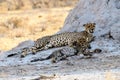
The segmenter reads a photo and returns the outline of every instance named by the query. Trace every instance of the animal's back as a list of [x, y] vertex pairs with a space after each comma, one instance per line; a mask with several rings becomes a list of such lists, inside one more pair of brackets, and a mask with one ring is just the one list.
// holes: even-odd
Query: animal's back
[[48, 45], [50, 45], [50, 47], [58, 47], [65, 46], [70, 45], [68, 44], [72, 41], [75, 41], [79, 38], [86, 38], [84, 39], [88, 40], [88, 37], [92, 37], [93, 36], [88, 33], [84, 31], [82, 32], [67, 32], [59, 34], [53, 35], [50, 39], [50, 41]]
[[74, 36], [72, 32], [67, 32], [59, 34], [58, 34], [51, 37], [49, 44], [53, 45], [53, 47], [56, 47], [68, 45], [68, 42], [72, 36]]

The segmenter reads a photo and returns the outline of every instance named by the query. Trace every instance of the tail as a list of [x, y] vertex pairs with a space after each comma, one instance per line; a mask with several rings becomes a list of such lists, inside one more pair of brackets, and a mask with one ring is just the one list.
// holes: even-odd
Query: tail
[[17, 53], [15, 53], [7, 55], [7, 57], [11, 57], [17, 55]]

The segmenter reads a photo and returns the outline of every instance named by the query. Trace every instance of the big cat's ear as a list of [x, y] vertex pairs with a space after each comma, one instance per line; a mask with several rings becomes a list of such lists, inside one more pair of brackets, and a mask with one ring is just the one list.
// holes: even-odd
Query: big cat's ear
[[86, 24], [83, 24], [84, 27]]
[[92, 23], [95, 25], [96, 25], [96, 23]]

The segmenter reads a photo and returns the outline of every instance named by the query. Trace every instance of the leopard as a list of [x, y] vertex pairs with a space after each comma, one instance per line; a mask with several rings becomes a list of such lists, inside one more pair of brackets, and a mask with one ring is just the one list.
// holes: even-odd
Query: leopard
[[40, 58], [31, 60], [31, 62], [41, 61], [51, 59], [52, 64], [53, 63], [56, 63], [62, 60], [66, 60], [68, 56], [69, 57], [74, 56], [74, 55], [83, 54], [85, 56], [90, 56], [91, 58], [92, 55], [86, 52], [86, 50], [91, 48], [90, 43], [88, 43], [84, 38], [80, 38], [76, 41], [72, 42], [70, 46], [66, 48], [61, 48], [63, 49], [56, 50], [51, 54], [47, 57], [45, 58]]
[[[46, 50], [52, 48], [60, 47], [65, 46], [71, 46], [71, 43], [74, 42], [79, 38], [84, 38], [87, 42], [91, 43], [89, 42], [93, 41], [94, 37], [93, 35], [95, 28], [96, 23], [87, 23], [82, 25], [85, 27], [85, 30], [80, 32], [66, 32], [62, 33], [49, 36], [47, 36], [40, 38], [35, 41], [35, 45], [31, 48], [30, 47], [29, 52], [30, 50], [32, 54], [35, 54], [39, 51]], [[21, 57], [25, 57], [28, 53], [28, 51], [27, 53], [28, 49], [27, 51], [23, 51], [21, 54]]]

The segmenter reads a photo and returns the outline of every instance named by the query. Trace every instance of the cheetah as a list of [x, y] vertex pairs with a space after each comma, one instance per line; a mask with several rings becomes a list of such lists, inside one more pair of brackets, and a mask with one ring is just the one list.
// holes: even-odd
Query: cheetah
[[[30, 47], [30, 51], [34, 54], [37, 53], [37, 52], [42, 50], [46, 50], [50, 48], [60, 47], [64, 46], [68, 46], [69, 45], [70, 47], [70, 43], [74, 42], [79, 38], [84, 38], [87, 42], [91, 42], [92, 41], [94, 37], [93, 34], [95, 27], [96, 24], [94, 23], [86, 23], [88, 24], [83, 24], [84, 28], [85, 26], [85, 31], [79, 32], [65, 32], [60, 34], [56, 34], [51, 36], [46, 36], [42, 38], [40, 38], [35, 41], [35, 45], [31, 48]], [[25, 57], [28, 53], [27, 51], [29, 50], [25, 51], [24, 53], [24, 51], [22, 52], [21, 57]]]
[[77, 51], [76, 54], [76, 55], [83, 54], [85, 56], [93, 56], [90, 54], [85, 52], [89, 49], [91, 49], [90, 43], [85, 40], [87, 39], [82, 38], [78, 38], [77, 40], [71, 43], [70, 47], [72, 47]]
[[68, 57], [80, 54], [84, 54], [82, 55], [91, 57], [92, 55], [88, 53], [86, 53], [86, 50], [90, 48], [90, 43], [89, 43], [83, 38], [81, 38], [76, 41], [71, 43], [71, 44], [72, 45], [68, 46], [74, 48], [75, 51], [72, 50], [72, 52], [70, 48], [63, 48], [55, 51], [47, 57], [45, 58], [43, 58], [31, 60], [31, 62], [41, 61], [51, 59], [53, 60], [51, 60], [53, 64], [54, 63], [55, 63], [59, 61], [64, 60]]
[[91, 58], [93, 54], [97, 53], [101, 53], [102, 51], [102, 50], [97, 48], [92, 51], [88, 50], [92, 47], [90, 47], [90, 43], [84, 43], [85, 41], [85, 39], [79, 39], [78, 41], [73, 43], [71, 46], [73, 48], [67, 47], [65, 47], [61, 49], [57, 50], [56, 50], [47, 57], [45, 58], [40, 58], [31, 60], [30, 62], [44, 61], [45, 60], [51, 59], [52, 64], [53, 63], [56, 63], [63, 60], [67, 60], [67, 57], [69, 57], [82, 54], [85, 55], [82, 57], [86, 59], [87, 58]]
[[62, 53], [62, 49], [58, 50], [55, 51], [47, 57], [45, 58], [36, 59], [29, 61], [32, 62], [41, 61], [45, 60], [52, 59], [52, 63], [55, 63], [65, 58], [66, 56], [66, 55]]
[[72, 41], [76, 41], [78, 38], [82, 38], [86, 39], [87, 42], [91, 42], [94, 38], [93, 34], [92, 33], [94, 32], [95, 26], [97, 24], [93, 23], [89, 23], [82, 25], [85, 26], [85, 31], [79, 32], [67, 32], [55, 35], [50, 38], [50, 42], [47, 44], [46, 45], [44, 48], [45, 49], [47, 49], [55, 47], [59, 47], [69, 45]]

